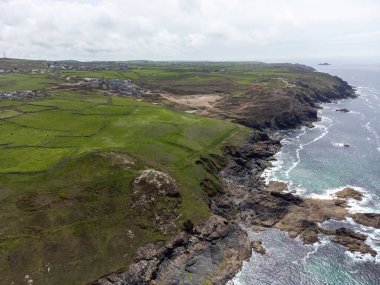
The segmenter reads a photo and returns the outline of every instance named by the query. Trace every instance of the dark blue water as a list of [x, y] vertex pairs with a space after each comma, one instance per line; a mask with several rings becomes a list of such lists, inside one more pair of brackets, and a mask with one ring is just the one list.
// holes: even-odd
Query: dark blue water
[[[340, 189], [349, 186], [361, 191], [366, 197], [361, 203], [350, 201], [350, 212], [380, 212], [380, 66], [342, 66], [317, 67], [320, 71], [339, 76], [357, 88], [358, 98], [324, 105], [324, 109], [319, 112], [321, 119], [312, 129], [308, 128], [283, 133], [284, 138], [282, 151], [276, 155], [277, 160], [272, 168], [268, 169], [264, 174], [267, 180], [280, 180], [288, 183], [290, 190], [302, 196], [322, 198], [331, 198]], [[365, 285], [380, 284], [380, 230], [361, 226], [349, 219], [342, 222], [331, 221], [324, 223], [326, 227], [348, 226], [367, 234], [369, 237], [366, 242], [376, 250], [379, 256], [375, 258], [365, 255], [348, 253], [343, 247], [331, 243], [327, 237], [322, 237], [323, 242], [310, 246], [305, 246], [298, 240], [290, 239], [286, 234], [274, 229], [260, 233], [249, 232], [252, 239], [262, 239], [267, 251], [266, 255], [253, 254], [251, 260], [244, 265], [242, 272], [237, 275], [232, 284], [361, 284]], [[349, 113], [336, 112], [342, 108], [350, 109]], [[350, 147], [343, 147], [346, 143]]]

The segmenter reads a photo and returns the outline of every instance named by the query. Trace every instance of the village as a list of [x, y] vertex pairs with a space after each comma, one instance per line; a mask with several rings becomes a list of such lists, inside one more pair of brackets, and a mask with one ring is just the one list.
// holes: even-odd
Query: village
[[35, 98], [41, 98], [51, 96], [51, 94], [43, 91], [38, 90], [36, 91], [29, 90], [25, 90], [23, 91], [1, 92], [0, 93], [0, 100], [21, 100]]
[[134, 84], [130, 79], [126, 80], [116, 79], [92, 78], [82, 78], [84, 79], [76, 84], [82, 88], [91, 89], [99, 89], [117, 92], [123, 94], [127, 95], [142, 94], [147, 94], [151, 91], [142, 88]]
[[32, 63], [22, 63], [15, 66], [11, 64], [4, 64], [8, 59], [4, 58], [0, 60], [4, 61], [0, 67], [0, 73], [28, 73], [37, 74], [52, 73], [60, 71], [69, 70], [87, 71], [108, 70], [122, 71], [131, 69], [129, 65], [123, 62], [95, 62], [85, 63], [73, 61], [35, 61]]
[[86, 71], [107, 70], [126, 70], [130, 69], [129, 65], [126, 64], [121, 62], [100, 62], [86, 63], [78, 62], [72, 61], [74, 62], [46, 62], [46, 67], [51, 70], [79, 70]]

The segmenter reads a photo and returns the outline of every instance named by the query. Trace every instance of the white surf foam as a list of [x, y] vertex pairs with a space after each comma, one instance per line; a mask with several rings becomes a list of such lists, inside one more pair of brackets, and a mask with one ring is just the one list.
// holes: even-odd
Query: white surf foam
[[324, 227], [330, 228], [328, 224], [334, 223], [333, 229], [334, 228], [347, 227], [359, 233], [363, 234], [367, 236], [365, 243], [371, 247], [371, 248], [377, 252], [377, 255], [374, 257], [369, 254], [365, 254], [358, 252], [351, 252], [346, 249], [345, 254], [351, 257], [354, 261], [359, 262], [365, 262], [369, 261], [374, 262], [380, 262], [380, 230], [374, 228], [361, 225], [357, 223], [351, 218], [347, 217], [344, 221], [329, 220], [323, 223], [318, 223], [319, 226], [323, 228]]
[[368, 122], [364, 125], [363, 125], [374, 139], [376, 143], [377, 147], [376, 149], [379, 151], [380, 151], [380, 137], [378, 133], [376, 131], [371, 125], [371, 122]]
[[365, 115], [363, 113], [356, 111], [349, 111], [351, 112], [347, 114], [351, 114], [356, 115], [361, 117], [361, 120], [364, 120], [365, 119]]
[[349, 224], [351, 224], [354, 229], [359, 232], [366, 235], [368, 237], [365, 242], [368, 245], [374, 250], [377, 252], [377, 255], [374, 257], [368, 254], [364, 254], [356, 253], [351, 256], [356, 259], [359, 259], [359, 261], [374, 261], [379, 263], [380, 261], [380, 229], [376, 229], [372, 227], [368, 227], [357, 223], [351, 218], [347, 217], [346, 220]]
[[380, 107], [379, 101], [379, 97], [380, 91], [376, 89], [367, 87], [358, 87], [357, 93], [360, 95], [360, 99], [364, 101], [366, 106], [372, 109], [376, 109]]
[[242, 273], [245, 269], [245, 267], [247, 267], [249, 263], [248, 261], [243, 261], [243, 264], [241, 270], [235, 275], [233, 279], [228, 281], [226, 284], [227, 285], [244, 285], [243, 283], [239, 282], [240, 277]]
[[345, 143], [332, 143], [335, 147], [344, 148], [345, 147]]
[[297, 236], [296, 240], [297, 240], [302, 244], [307, 247], [312, 247], [312, 250], [308, 252], [307, 253], [304, 257], [298, 260], [293, 261], [292, 263], [295, 264], [302, 263], [306, 264], [307, 260], [311, 257], [322, 247], [330, 243], [330, 241], [328, 237], [324, 235], [318, 235], [319, 241], [320, 242], [316, 242], [311, 245], [304, 245], [304, 244]]
[[[290, 138], [283, 134], [284, 138], [281, 142], [283, 146], [280, 152], [278, 152], [274, 157], [275, 161], [272, 162], [272, 166], [265, 169], [260, 177], [264, 178], [266, 185], [271, 181], [276, 181], [283, 182], [288, 184], [291, 191], [294, 191], [295, 189], [293, 182], [290, 178], [290, 173], [298, 166], [301, 161], [301, 152], [305, 147], [314, 143], [320, 140], [328, 134], [329, 129], [332, 125], [332, 119], [325, 116], [321, 116], [321, 120], [318, 122], [313, 124], [314, 126], [313, 128], [309, 128], [304, 126], [299, 130], [293, 132], [299, 132], [294, 138]], [[310, 141], [302, 143], [302, 138], [311, 131], [315, 131], [316, 130], [320, 131], [319, 135]], [[291, 145], [298, 146], [295, 151], [293, 155], [284, 152], [284, 146]], [[300, 185], [297, 185], [297, 189], [299, 190]], [[285, 168], [285, 161], [288, 162]], [[283, 179], [278, 178], [283, 176]]]
[[364, 262], [362, 263], [369, 262], [378, 262], [376, 257], [372, 257], [369, 253], [364, 254], [359, 252], [353, 252], [346, 250], [345, 253], [347, 255], [356, 262]]
[[274, 156], [275, 160], [272, 163], [271, 167], [266, 168], [261, 175], [265, 180], [266, 185], [268, 185], [270, 181], [272, 181], [287, 182], [282, 180], [275, 177], [275, 174], [279, 172], [280, 172], [283, 167], [284, 161], [282, 158], [282, 153], [280, 152]]
[[324, 193], [315, 193], [307, 195], [307, 197], [317, 199], [324, 200], [328, 200], [337, 198], [336, 195], [337, 192], [345, 188], [351, 188], [363, 194], [363, 200], [359, 201], [355, 199], [348, 199], [347, 204], [349, 213], [365, 213], [363, 212], [380, 213], [380, 207], [373, 207], [369, 206], [370, 202], [377, 201], [380, 203], [379, 198], [375, 195], [367, 191], [365, 188], [351, 185], [345, 185], [347, 186], [337, 188], [329, 189], [322, 192]]
[[[306, 143], [301, 143], [296, 151], [296, 160], [293, 164], [285, 173], [286, 177], [289, 178], [289, 174], [296, 168], [301, 161], [301, 158], [300, 153], [304, 148], [304, 147], [312, 144], [320, 140], [328, 134], [329, 130], [329, 129], [332, 125], [332, 121], [329, 117], [322, 116], [321, 118], [321, 122], [319, 123], [314, 124], [316, 128], [321, 130], [321, 134], [317, 137], [310, 141]], [[297, 136], [298, 142], [299, 140], [301, 135]], [[305, 134], [307, 130], [304, 130], [306, 131], [302, 133], [303, 136]]]

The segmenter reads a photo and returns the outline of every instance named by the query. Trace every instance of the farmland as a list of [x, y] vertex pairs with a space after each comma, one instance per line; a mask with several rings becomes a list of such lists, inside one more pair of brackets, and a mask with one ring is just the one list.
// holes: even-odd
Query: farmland
[[[163, 240], [180, 229], [183, 222], [190, 218], [195, 224], [210, 215], [204, 192], [199, 183], [207, 177], [216, 180], [195, 162], [201, 157], [207, 157], [210, 153], [221, 154], [220, 148], [223, 144], [244, 139], [250, 133], [244, 127], [214, 119], [172, 111], [163, 107], [126, 98], [108, 97], [96, 92], [70, 92], [58, 91], [50, 98], [26, 102], [2, 101], [0, 129], [0, 204], [1, 210], [0, 263], [1, 273], [9, 283], [32, 273], [35, 280], [42, 284], [81, 284], [119, 268], [126, 267], [132, 254], [138, 246], [152, 241]], [[151, 209], [133, 209], [130, 186], [133, 179], [142, 169], [157, 169], [170, 174], [180, 185], [182, 199], [177, 218], [171, 227], [164, 232], [158, 228]], [[113, 157], [119, 154], [129, 158], [132, 164], [114, 166]], [[161, 204], [170, 210], [171, 204]]]

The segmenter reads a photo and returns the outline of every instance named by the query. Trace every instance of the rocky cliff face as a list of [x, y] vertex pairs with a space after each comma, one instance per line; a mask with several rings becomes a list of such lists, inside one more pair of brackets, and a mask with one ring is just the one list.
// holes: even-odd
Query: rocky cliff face
[[121, 285], [170, 284], [174, 285], [181, 284], [224, 284], [233, 277], [236, 272], [241, 266], [243, 261], [249, 258], [251, 254], [251, 244], [245, 231], [240, 228], [236, 222], [233, 222], [216, 215], [212, 215], [207, 221], [189, 230], [189, 232], [182, 232], [167, 242], [159, 242], [141, 247], [136, 254], [133, 260], [133, 264], [127, 270], [111, 274], [98, 280], [91, 284], [106, 285], [116, 284]]
[[244, 103], [245, 105], [244, 109], [239, 109], [234, 112], [232, 107], [227, 116], [236, 117], [234, 120], [239, 123], [255, 129], [264, 129], [268, 128], [275, 129], [291, 129], [310, 124], [318, 119], [317, 112], [320, 103], [325, 103], [337, 100], [356, 97], [354, 90], [348, 83], [337, 77], [323, 74], [323, 80], [318, 81], [295, 79], [292, 83], [292, 87], [288, 87], [276, 90], [254, 89], [246, 92], [245, 97], [247, 98]]

